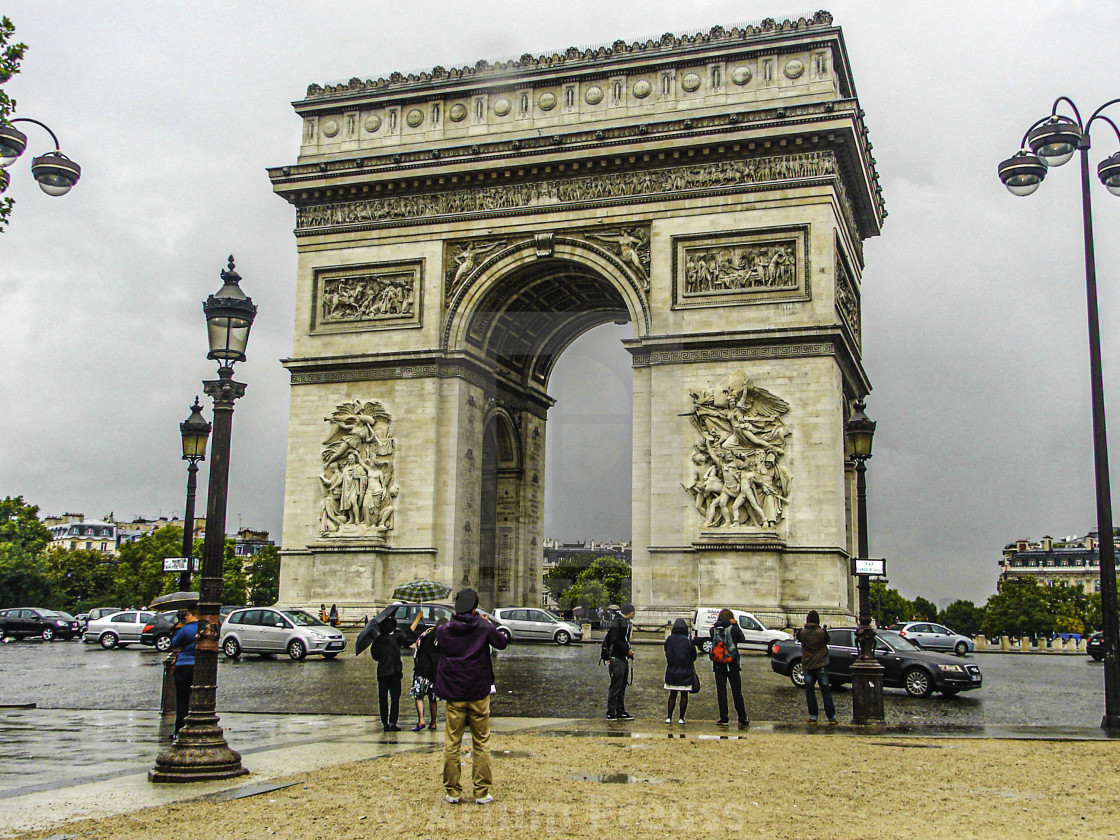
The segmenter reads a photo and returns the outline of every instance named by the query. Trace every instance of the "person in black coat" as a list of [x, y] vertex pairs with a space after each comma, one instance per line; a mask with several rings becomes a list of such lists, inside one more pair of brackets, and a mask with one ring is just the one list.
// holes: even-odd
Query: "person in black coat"
[[678, 694], [680, 698], [679, 724], [684, 724], [689, 695], [693, 684], [696, 655], [696, 649], [689, 638], [687, 624], [683, 618], [676, 618], [671, 633], [664, 642], [664, 650], [666, 661], [664, 688], [669, 691], [666, 724], [671, 724]]
[[378, 662], [377, 673], [379, 711], [384, 731], [389, 732], [401, 730], [397, 724], [403, 668], [402, 664], [401, 649], [411, 646], [414, 640], [410, 633], [401, 632], [394, 617], [388, 617], [379, 624], [380, 633], [371, 646], [371, 656]]
[[[740, 727], [749, 724], [742, 693], [738, 648], [745, 643], [745, 638], [731, 610], [725, 608], [720, 611], [716, 622], [709, 632], [713, 641], [712, 657], [719, 715], [718, 724], [725, 725], [729, 724], [727, 697], [727, 687], [730, 685]], [[731, 662], [725, 663], [716, 661], [716, 639], [730, 639], [734, 645], [735, 651]]]
[[602, 647], [609, 656], [609, 666], [610, 684], [608, 693], [606, 720], [634, 720], [625, 707], [625, 695], [629, 671], [629, 663], [634, 655], [631, 645], [631, 620], [636, 613], [632, 604], [624, 604], [609, 625]]

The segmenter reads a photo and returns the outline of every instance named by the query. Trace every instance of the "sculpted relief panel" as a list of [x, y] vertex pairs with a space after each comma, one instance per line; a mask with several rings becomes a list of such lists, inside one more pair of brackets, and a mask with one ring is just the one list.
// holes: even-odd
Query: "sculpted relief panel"
[[403, 263], [390, 263], [319, 269], [315, 273], [312, 333], [347, 332], [388, 327], [393, 328], [419, 324], [419, 300], [423, 268], [422, 261]]
[[791, 434], [783, 419], [790, 407], [786, 401], [750, 382], [742, 371], [738, 371], [717, 387], [689, 393], [694, 407], [687, 417], [702, 439], [691, 451], [692, 475], [682, 487], [693, 499], [698, 515], [704, 518], [702, 528], [773, 530], [785, 517], [785, 508], [789, 502], [792, 479], [784, 464], [787, 437]]
[[399, 493], [394, 470], [396, 443], [393, 433], [392, 418], [381, 402], [353, 399], [339, 405], [326, 421], [332, 425], [322, 451], [323, 471], [318, 478], [321, 493], [320, 512], [320, 532], [323, 537], [371, 537], [383, 539], [394, 526], [396, 499]]
[[674, 238], [673, 255], [673, 302], [675, 308], [797, 300], [808, 300], [810, 296], [809, 279], [808, 228], [796, 227], [695, 235]]
[[856, 343], [857, 349], [861, 350], [861, 311], [859, 298], [846, 265], [838, 250], [836, 256], [835, 276], [836, 280], [835, 291], [835, 300], [837, 309], [851, 330]]

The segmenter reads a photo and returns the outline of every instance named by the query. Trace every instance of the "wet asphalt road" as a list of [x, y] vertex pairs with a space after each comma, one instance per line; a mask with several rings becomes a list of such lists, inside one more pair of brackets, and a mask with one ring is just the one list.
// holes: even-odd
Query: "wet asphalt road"
[[[1085, 655], [981, 654], [968, 657], [982, 667], [984, 687], [955, 697], [910, 698], [897, 688], [884, 691], [887, 723], [981, 726], [1099, 726], [1103, 705], [1103, 667]], [[78, 642], [27, 641], [0, 643], [0, 704], [36, 703], [40, 708], [154, 710], [158, 707], [162, 656], [151, 649], [138, 646], [108, 651]], [[352, 637], [347, 651], [333, 662], [311, 657], [304, 661], [246, 656], [239, 660], [219, 659], [218, 712], [279, 712], [313, 714], [377, 714], [374, 662], [368, 655], [353, 656]], [[495, 715], [535, 717], [602, 717], [608, 674], [598, 663], [598, 645], [520, 644], [501, 652], [494, 661], [498, 691], [492, 704]], [[743, 679], [748, 715], [755, 720], [795, 722], [805, 719], [804, 694], [771, 670], [767, 657], [751, 655], [743, 659]], [[659, 645], [636, 647], [635, 680], [627, 695], [627, 707], [641, 719], [664, 719], [666, 694], [662, 687], [664, 662]], [[710, 663], [700, 659], [701, 693], [692, 697], [687, 717], [697, 720], [717, 718]], [[414, 708], [406, 690], [411, 681], [411, 661], [406, 657], [401, 721], [414, 720]], [[845, 688], [834, 691], [839, 719], [851, 720], [851, 691]]]

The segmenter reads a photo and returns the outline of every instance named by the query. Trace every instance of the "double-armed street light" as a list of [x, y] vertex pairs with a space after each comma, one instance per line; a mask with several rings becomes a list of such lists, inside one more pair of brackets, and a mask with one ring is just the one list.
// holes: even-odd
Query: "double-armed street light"
[[54, 151], [33, 158], [31, 167], [32, 175], [46, 194], [53, 196], [64, 196], [80, 179], [81, 167], [61, 152], [57, 137], [49, 127], [40, 121], [28, 118], [15, 118], [4, 122], [0, 121], [0, 194], [6, 189], [10, 181], [10, 177], [6, 169], [17, 160], [27, 147], [27, 136], [12, 124], [19, 122], [32, 123], [46, 130], [54, 142]]
[[180, 426], [182, 442], [182, 459], [189, 461], [186, 494], [182, 556], [186, 559], [187, 568], [180, 573], [179, 590], [184, 591], [189, 590], [193, 559], [195, 498], [198, 462], [205, 460], [207, 442], [212, 426], [202, 417], [200, 405], [197, 395], [190, 415]]
[[[871, 625], [870, 574], [857, 574], [859, 622], [857, 634], [858, 658], [851, 664], [853, 724], [864, 724], [884, 720], [883, 691], [883, 668], [874, 657], [875, 632]], [[866, 463], [872, 456], [872, 447], [876, 424], [863, 412], [866, 406], [863, 401], [856, 401], [853, 415], [846, 424], [845, 435], [849, 457], [855, 462], [856, 477], [857, 549], [858, 559], [867, 561], [869, 552], [868, 544]]]
[[[1102, 617], [1103, 621], [1105, 710], [1101, 725], [1105, 729], [1120, 730], [1120, 622], [1118, 618], [1116, 566], [1106, 434], [1103, 380], [1089, 174], [1090, 129], [1097, 120], [1110, 126], [1120, 144], [1120, 126], [1101, 112], [1120, 101], [1114, 98], [1098, 108], [1084, 122], [1075, 102], [1062, 95], [1053, 104], [1050, 115], [1035, 122], [1024, 135], [1020, 151], [998, 165], [999, 178], [1013, 195], [1024, 196], [1034, 193], [1052, 167], [1064, 164], [1079, 152], [1081, 167], [1081, 190], [1091, 386], [1091, 395]], [[1111, 194], [1120, 196], [1120, 154], [1119, 150], [1097, 165], [1097, 177]], [[1063, 102], [1073, 113], [1073, 117], [1057, 114]]]
[[245, 393], [245, 384], [233, 380], [233, 364], [245, 360], [245, 349], [257, 308], [239, 287], [240, 278], [231, 255], [226, 269], [221, 272], [223, 287], [202, 304], [207, 321], [210, 350], [206, 358], [219, 361], [218, 379], [203, 382], [205, 393], [213, 398], [214, 412], [205, 537], [199, 596], [199, 618], [195, 649], [195, 663], [189, 713], [171, 748], [158, 756], [155, 767], [147, 776], [152, 782], [189, 782], [231, 778], [245, 774], [240, 755], [227, 745], [215, 711], [226, 512], [233, 410], [235, 401]]

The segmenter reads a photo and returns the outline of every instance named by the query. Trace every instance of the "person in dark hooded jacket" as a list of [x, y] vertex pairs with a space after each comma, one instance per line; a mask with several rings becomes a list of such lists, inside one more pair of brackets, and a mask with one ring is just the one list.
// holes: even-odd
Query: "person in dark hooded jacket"
[[371, 656], [378, 662], [377, 673], [379, 712], [384, 731], [391, 732], [401, 730], [397, 724], [403, 669], [400, 649], [410, 647], [414, 640], [411, 635], [400, 630], [395, 619], [390, 616], [380, 622], [378, 635], [371, 645]]
[[819, 613], [815, 610], [810, 610], [807, 614], [806, 625], [795, 633], [802, 647], [802, 670], [807, 702], [809, 723], [816, 724], [818, 716], [818, 706], [813, 684], [819, 684], [826, 714], [829, 724], [838, 724], [828, 676], [829, 654], [828, 645], [830, 638], [828, 632], [820, 626]]
[[664, 651], [667, 665], [664, 680], [664, 688], [669, 691], [666, 724], [671, 724], [678, 694], [680, 698], [679, 724], [684, 724], [686, 711], [695, 673], [696, 649], [689, 638], [687, 624], [683, 618], [676, 618], [671, 633], [664, 642]]
[[485, 614], [477, 612], [478, 596], [474, 590], [464, 589], [456, 595], [453, 615], [449, 622], [436, 630], [436, 642], [441, 653], [437, 667], [434, 689], [437, 696], [445, 700], [445, 744], [443, 770], [443, 782], [446, 789], [445, 802], [458, 805], [462, 796], [460, 755], [464, 729], [469, 724], [472, 737], [472, 761], [473, 799], [476, 804], [487, 804], [493, 801], [490, 789], [492, 782], [489, 741], [490, 731], [490, 696], [494, 678], [490, 648], [504, 649], [509, 642]]
[[716, 724], [725, 725], [729, 724], [727, 696], [727, 688], [729, 684], [740, 727], [749, 724], [742, 693], [740, 661], [736, 650], [745, 643], [745, 637], [731, 609], [724, 608], [720, 611], [716, 622], [709, 632], [713, 642], [713, 658], [717, 633], [734, 644], [736, 652], [730, 663], [723, 663], [713, 660], [713, 671], [720, 717]]

